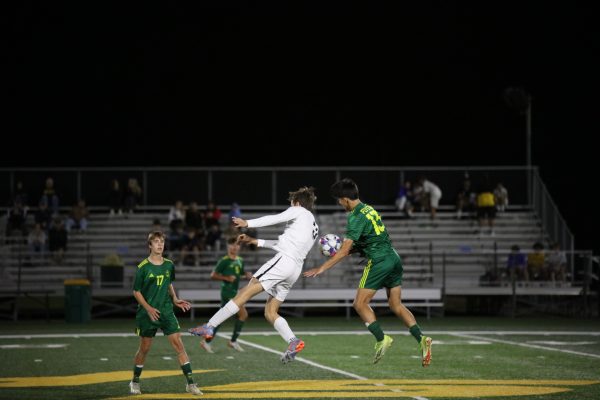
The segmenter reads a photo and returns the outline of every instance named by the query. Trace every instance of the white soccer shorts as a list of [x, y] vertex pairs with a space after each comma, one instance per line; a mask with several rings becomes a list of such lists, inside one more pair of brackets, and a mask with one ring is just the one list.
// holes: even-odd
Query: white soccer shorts
[[257, 279], [261, 284], [265, 292], [282, 302], [284, 301], [293, 285], [297, 280], [302, 270], [302, 265], [298, 265], [298, 263], [291, 258], [281, 253], [277, 253], [273, 258], [269, 260], [259, 269], [254, 273], [253, 277]]

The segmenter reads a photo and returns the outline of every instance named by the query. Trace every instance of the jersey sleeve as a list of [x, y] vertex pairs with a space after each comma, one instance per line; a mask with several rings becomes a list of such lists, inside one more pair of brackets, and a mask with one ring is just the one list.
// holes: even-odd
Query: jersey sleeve
[[254, 228], [274, 225], [285, 222], [289, 221], [298, 217], [298, 216], [301, 211], [301, 207], [289, 207], [288, 209], [281, 213], [274, 215], [266, 216], [250, 220], [247, 221], [249, 228]]
[[223, 274], [224, 271], [227, 265], [227, 262], [222, 258], [217, 264], [214, 270], [214, 272], [218, 273]]
[[137, 291], [141, 291], [145, 274], [144, 268], [142, 267], [141, 267], [137, 270], [134, 282], [133, 290]]
[[364, 229], [365, 223], [367, 222], [366, 218], [356, 215], [351, 215], [348, 220], [346, 238], [350, 239], [354, 241], [358, 241]]
[[175, 281], [176, 279], [175, 271], [175, 267], [174, 263], [171, 263], [171, 282]]
[[243, 275], [245, 273], [244, 268], [244, 262], [243, 258], [240, 257], [239, 259], [241, 268], [241, 274]]

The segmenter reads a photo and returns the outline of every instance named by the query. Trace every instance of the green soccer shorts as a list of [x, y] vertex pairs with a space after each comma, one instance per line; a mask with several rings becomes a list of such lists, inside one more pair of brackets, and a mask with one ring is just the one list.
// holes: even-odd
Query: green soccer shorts
[[391, 253], [384, 257], [373, 260], [370, 259], [365, 267], [362, 277], [359, 284], [359, 288], [378, 290], [384, 287], [387, 288], [391, 288], [402, 285], [403, 269], [401, 258], [395, 253]]
[[161, 313], [158, 321], [152, 321], [145, 310], [141, 310], [136, 315], [136, 335], [143, 337], [153, 337], [156, 335], [158, 328], [162, 330], [165, 336], [167, 336], [180, 331], [180, 326], [174, 312], [166, 313]]

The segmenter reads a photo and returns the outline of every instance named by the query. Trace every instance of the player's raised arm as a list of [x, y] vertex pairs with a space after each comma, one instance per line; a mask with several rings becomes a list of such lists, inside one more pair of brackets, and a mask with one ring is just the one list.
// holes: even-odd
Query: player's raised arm
[[350, 254], [353, 246], [353, 240], [349, 239], [345, 239], [342, 244], [340, 249], [334, 256], [329, 259], [319, 267], [313, 268], [304, 272], [302, 276], [309, 277], [315, 277], [320, 274], [331, 268], [339, 262], [345, 257]]
[[265, 216], [258, 218], [250, 220], [246, 220], [239, 218], [233, 216], [232, 220], [236, 226], [236, 227], [241, 228], [247, 227], [251, 228], [255, 228], [274, 225], [286, 222], [296, 218], [299, 212], [299, 207], [289, 207], [288, 209], [281, 213], [274, 215]]

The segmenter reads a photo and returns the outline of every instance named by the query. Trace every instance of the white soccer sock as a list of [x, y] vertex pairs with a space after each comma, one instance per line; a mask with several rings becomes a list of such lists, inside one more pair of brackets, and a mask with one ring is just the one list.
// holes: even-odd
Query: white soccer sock
[[273, 325], [274, 327], [284, 340], [288, 343], [293, 339], [296, 338], [294, 334], [289, 326], [287, 322], [283, 317], [278, 317], [275, 321]]
[[231, 300], [227, 303], [216, 313], [213, 316], [208, 322], [209, 325], [213, 327], [217, 327], [230, 317], [238, 313], [239, 307]]

